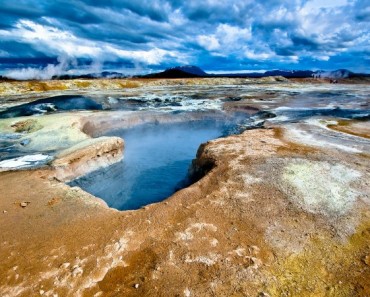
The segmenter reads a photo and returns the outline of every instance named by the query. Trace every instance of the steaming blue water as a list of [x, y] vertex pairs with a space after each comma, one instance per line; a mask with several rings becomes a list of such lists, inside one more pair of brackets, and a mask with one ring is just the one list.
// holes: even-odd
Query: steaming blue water
[[[125, 141], [124, 160], [109, 167], [101, 169], [69, 183], [73, 186], [79, 186], [92, 194], [105, 200], [109, 206], [121, 210], [137, 209], [145, 205], [163, 200], [171, 195], [177, 190], [189, 185], [188, 170], [200, 144], [227, 134], [240, 132], [239, 127], [246, 129], [258, 126], [259, 119], [270, 118], [270, 114], [261, 112], [252, 117], [242, 116], [236, 116], [227, 125], [221, 120], [206, 120], [181, 123], [161, 124], [147, 124], [124, 130], [115, 131], [107, 135], [122, 137]], [[287, 122], [318, 116], [336, 116], [346, 118], [366, 116], [370, 111], [366, 110], [315, 109], [279, 109], [275, 111], [279, 116], [285, 115], [285, 119], [281, 122]]]
[[110, 134], [124, 138], [125, 142], [124, 160], [107, 168], [99, 170], [72, 182], [72, 186], [76, 185], [93, 194], [105, 200], [109, 206], [120, 210], [137, 209], [145, 205], [162, 200], [181, 188], [188, 185], [188, 170], [200, 144], [208, 140], [216, 138], [222, 135], [224, 131], [224, 125], [213, 121], [199, 121], [195, 122], [143, 125], [127, 130], [116, 131]]
[[[195, 123], [148, 125], [120, 131], [110, 134], [123, 137], [126, 143], [125, 160], [108, 168], [102, 169], [71, 183], [80, 186], [87, 191], [106, 200], [110, 206], [120, 209], [135, 209], [147, 204], [161, 200], [169, 196], [175, 191], [187, 184], [187, 174], [189, 166], [200, 144], [223, 134], [225, 126], [214, 121], [200, 121]], [[151, 110], [176, 113], [193, 110], [218, 110], [222, 102], [256, 99], [263, 94], [260, 87], [241, 86], [236, 88], [224, 87], [180, 87], [158, 89], [141, 95], [126, 94], [122, 97], [99, 95], [84, 96], [74, 95], [51, 97], [9, 108], [0, 112], [0, 118], [32, 115], [36, 114], [40, 115], [71, 110], [128, 110], [132, 111]], [[260, 101], [264, 111], [250, 117], [244, 115], [242, 121], [234, 122], [228, 129], [228, 133], [238, 133], [244, 129], [262, 127], [265, 119], [276, 123], [293, 122], [321, 116], [348, 118], [369, 118], [369, 108], [368, 89], [361, 87], [342, 87], [338, 86], [322, 87], [314, 90], [310, 88], [299, 90], [272, 86], [272, 90], [265, 90], [269, 97], [267, 101]], [[28, 148], [30, 141], [25, 135], [0, 133], [0, 161], [31, 154], [44, 153], [53, 156], [55, 152], [33, 151]], [[276, 106], [284, 106], [277, 109]]]

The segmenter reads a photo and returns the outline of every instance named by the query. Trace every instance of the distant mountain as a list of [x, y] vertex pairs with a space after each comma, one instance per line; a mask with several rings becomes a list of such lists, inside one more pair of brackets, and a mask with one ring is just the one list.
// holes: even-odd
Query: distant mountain
[[226, 72], [223, 74], [219, 74], [214, 76], [223, 77], [236, 77], [255, 78], [259, 78], [271, 76], [281, 76], [287, 78], [303, 78], [312, 77], [312, 76], [314, 72], [309, 70], [270, 70], [272, 71], [258, 72], [238, 73], [234, 73], [230, 74]]
[[162, 72], [145, 75], [142, 77], [153, 78], [185, 78], [204, 77], [209, 76], [208, 74], [198, 67], [196, 66], [187, 65], [189, 66], [180, 66], [169, 68]]
[[332, 79], [347, 78], [352, 77], [354, 73], [348, 70], [344, 69], [337, 69], [339, 70], [331, 71], [318, 71], [313, 74], [314, 77], [317, 78], [334, 78]]
[[91, 73], [80, 75], [72, 75], [68, 74], [55, 76], [52, 77], [53, 80], [59, 80], [78, 79], [85, 79], [104, 78], [124, 78], [128, 77], [123, 74], [118, 72], [102, 71], [104, 72], [98, 73]]
[[76, 75], [66, 74], [62, 74], [64, 75], [56, 75], [52, 76], [51, 80], [62, 80], [79, 79], [91, 79], [96, 78], [98, 77], [91, 75], [93, 74]]
[[279, 70], [274, 70], [272, 71], [266, 71], [263, 76], [282, 76], [286, 78], [303, 78], [312, 77], [312, 76], [314, 72], [309, 70], [293, 70], [289, 71]]
[[109, 78], [123, 78], [127, 77], [127, 76], [121, 73], [117, 72], [107, 71], [103, 71], [103, 73], [102, 71], [98, 77]]
[[[306, 70], [271, 70], [263, 72], [257, 72], [227, 73], [227, 72], [219, 74], [208, 74], [199, 67], [190, 65], [178, 66], [167, 69], [161, 72], [144, 75], [133, 76], [139, 78], [185, 78], [208, 77], [219, 77], [242, 78], [252, 78], [275, 77], [279, 76], [286, 78], [319, 78], [342, 79], [350, 78], [351, 79], [361, 80], [370, 78], [370, 74], [352, 72], [346, 69], [340, 69], [332, 71], [326, 71], [320, 70], [316, 71]], [[54, 80], [83, 79], [89, 79], [106, 78], [110, 79], [121, 78], [127, 78], [128, 76], [122, 73], [113, 71], [105, 71], [98, 73], [89, 73], [80, 75], [68, 74], [59, 75], [51, 77]], [[15, 80], [2, 75], [0, 78], [1, 81], [10, 81]]]
[[14, 81], [14, 79], [9, 78], [5, 76], [1, 76], [0, 74], [0, 81]]
[[208, 76], [208, 74], [200, 68], [196, 66], [188, 65], [184, 66], [179, 66], [171, 68], [168, 69], [171, 70], [177, 70], [181, 71], [198, 76]]
[[280, 76], [286, 78], [333, 78], [333, 79], [369, 77], [369, 74], [357, 74], [345, 69], [340, 69], [333, 71], [325, 71], [319, 70], [320, 71], [303, 70], [271, 70], [263, 72], [237, 73], [227, 73], [227, 72], [220, 74], [209, 74], [204, 71], [196, 66], [178, 66], [176, 67], [169, 68], [162, 72], [141, 76], [141, 77], [156, 78], [180, 78], [203, 77], [227, 77], [250, 78], [260, 78], [272, 76]]

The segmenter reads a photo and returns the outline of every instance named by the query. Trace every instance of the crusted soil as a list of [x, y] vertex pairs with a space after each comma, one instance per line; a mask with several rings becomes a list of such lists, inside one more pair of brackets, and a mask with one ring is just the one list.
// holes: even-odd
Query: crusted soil
[[24, 132], [27, 133], [31, 133], [39, 130], [43, 128], [42, 127], [38, 122], [37, 120], [33, 119], [27, 119], [29, 120], [20, 121], [15, 123], [10, 127], [13, 127], [15, 132], [20, 133]]
[[[316, 118], [296, 123], [287, 123], [277, 126], [272, 122], [264, 126], [270, 128], [250, 130], [240, 134], [207, 142], [200, 147], [193, 163], [192, 173], [197, 182], [161, 202], [133, 211], [119, 211], [109, 208], [104, 201], [64, 182], [95, 168], [113, 163], [122, 158], [123, 140], [113, 137], [98, 137], [109, 129], [128, 127], [147, 122], [165, 122], [191, 120], [201, 116], [197, 114], [184, 118], [181, 113], [175, 115], [145, 112], [138, 115], [122, 111], [103, 111], [47, 115], [43, 116], [0, 120], [0, 130], [6, 133], [22, 133], [20, 140], [31, 139], [24, 151], [57, 151], [52, 163], [40, 169], [0, 172], [0, 295], [5, 297], [22, 296], [186, 296], [336, 296], [341, 297], [370, 296], [370, 163], [369, 121], [345, 121], [333, 118]], [[60, 89], [85, 90], [135, 88], [144, 84], [141, 80], [70, 81], [3, 83], [0, 90], [4, 94], [14, 94], [6, 104], [13, 104], [12, 99], [30, 100], [27, 92], [56, 94]], [[270, 100], [275, 107], [287, 100], [272, 90], [232, 99], [224, 104], [224, 109], [255, 114]], [[244, 84], [257, 82], [241, 79], [220, 79], [147, 80], [145, 84], [152, 86], [171, 85]], [[311, 84], [320, 84], [326, 81], [311, 80]]]
[[[308, 78], [298, 79], [287, 79], [277, 76], [275, 77], [251, 78], [225, 78], [221, 77], [209, 78], [195, 78], [173, 79], [137, 79], [82, 79], [60, 80], [34, 81], [0, 81], [0, 95], [4, 97], [2, 103], [6, 103], [10, 105], [16, 104], [22, 101], [29, 102], [31, 97], [34, 99], [44, 98], [42, 97], [69, 93], [74, 94], [79, 93], [83, 94], [87, 92], [101, 91], [110, 92], [112, 91], [121, 92], [125, 90], [133, 90], [145, 87], [180, 86], [195, 86], [240, 85], [262, 85], [270, 86], [276, 84], [284, 86], [293, 84], [304, 85], [308, 84], [317, 85], [324, 85], [329, 83], [330, 79], [314, 79]], [[369, 84], [368, 79], [358, 81], [351, 79], [343, 79], [340, 84]]]
[[[210, 141], [199, 150], [194, 166], [195, 170], [207, 167], [202, 173], [206, 175], [193, 185], [178, 192], [163, 202], [147, 206], [139, 210], [121, 212], [108, 208], [104, 202], [76, 188], [71, 188], [53, 178], [53, 169], [1, 173], [0, 226], [1, 256], [0, 277], [0, 290], [3, 296], [262, 296], [370, 296], [370, 267], [367, 260], [370, 254], [369, 160], [361, 154], [353, 154], [336, 149], [324, 149], [286, 140], [285, 135], [288, 131], [284, 128], [247, 131], [240, 135]], [[320, 191], [316, 190], [315, 177], [323, 184], [338, 165], [348, 176], [342, 174], [336, 181], [353, 194], [350, 201], [333, 208]], [[310, 199], [319, 200], [321, 194], [327, 211], [310, 204]], [[301, 171], [308, 176], [303, 187], [295, 182], [294, 176], [300, 177]], [[344, 199], [348, 193], [339, 189], [335, 195]], [[24, 201], [28, 202], [26, 208], [19, 205]]]
[[362, 121], [344, 120], [340, 120], [328, 125], [328, 128], [332, 129], [336, 131], [342, 132], [356, 136], [362, 137], [365, 138], [370, 139], [370, 129], [368, 125], [368, 121]]
[[56, 159], [52, 164], [55, 171], [55, 176], [58, 180], [69, 181], [100, 168], [113, 164], [119, 161], [123, 158], [123, 150], [124, 144], [122, 139], [118, 137], [101, 137], [94, 139], [90, 139], [83, 141], [68, 149], [64, 150], [58, 154]]

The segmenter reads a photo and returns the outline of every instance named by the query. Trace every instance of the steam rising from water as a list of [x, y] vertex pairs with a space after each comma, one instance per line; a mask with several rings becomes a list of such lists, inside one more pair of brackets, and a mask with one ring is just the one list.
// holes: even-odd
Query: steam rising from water
[[[78, 64], [77, 59], [66, 56], [61, 56], [57, 58], [58, 64], [49, 64], [43, 68], [41, 67], [36, 68], [30, 67], [11, 70], [5, 73], [5, 77], [18, 80], [47, 80], [51, 79], [55, 76], [58, 76], [66, 74], [75, 74], [73, 69], [77, 68]], [[102, 67], [102, 63], [100, 61], [96, 60], [86, 69], [83, 70], [87, 73], [97, 73], [101, 72]]]
[[166, 124], [148, 124], [125, 130], [118, 130], [108, 134], [119, 136], [125, 139], [125, 153], [124, 161], [96, 171], [70, 183], [73, 186], [78, 186], [97, 196], [102, 198], [112, 207], [119, 209], [136, 209], [148, 204], [160, 201], [169, 196], [177, 190], [188, 185], [188, 169], [200, 144], [210, 139], [216, 138], [223, 135], [224, 123], [208, 120], [190, 122]]
[[71, 65], [75, 65], [76, 61], [66, 57], [58, 57], [58, 64], [54, 65], [55, 64], [49, 64], [43, 68], [34, 68], [30, 67], [19, 69], [11, 70], [4, 75], [9, 78], [20, 80], [28, 80], [32, 79], [43, 80], [50, 79], [54, 76], [59, 75], [66, 72]]

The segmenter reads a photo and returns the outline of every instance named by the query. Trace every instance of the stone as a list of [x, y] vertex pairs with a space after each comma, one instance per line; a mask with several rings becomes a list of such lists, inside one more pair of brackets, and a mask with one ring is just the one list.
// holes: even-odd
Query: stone
[[28, 145], [31, 141], [30, 139], [25, 139], [21, 141], [20, 144], [20, 145], [24, 146]]
[[29, 120], [21, 121], [17, 122], [10, 126], [15, 129], [15, 132], [20, 133], [31, 133], [39, 130], [43, 128], [42, 125], [40, 125], [38, 121], [34, 119], [27, 119]]
[[53, 197], [52, 199], [47, 202], [48, 207], [49, 206], [53, 206], [58, 203], [60, 202], [61, 198], [57, 197]]
[[70, 265], [70, 263], [68, 262], [66, 262], [62, 264], [61, 263], [60, 268], [65, 269], [67, 269]]
[[58, 180], [69, 181], [103, 167], [113, 164], [123, 159], [123, 153], [124, 143], [122, 139], [118, 137], [100, 137], [98, 138], [85, 140], [69, 148], [64, 150], [58, 154], [57, 159], [53, 161], [52, 165], [55, 170], [55, 176]]
[[24, 208], [28, 206], [29, 203], [30, 205], [30, 202], [26, 201], [22, 202], [21, 201], [20, 205], [23, 209]]
[[72, 276], [74, 277], [81, 276], [83, 273], [83, 269], [77, 265], [75, 265], [74, 267], [73, 265], [72, 272]]
[[367, 255], [363, 258], [363, 262], [367, 265], [370, 266], [370, 254], [368, 255]]
[[245, 256], [244, 260], [245, 262], [246, 267], [251, 267], [256, 269], [260, 267], [262, 265], [262, 261], [259, 259], [258, 258], [249, 256]]
[[254, 245], [250, 246], [249, 249], [250, 253], [254, 254], [258, 254], [260, 252], [260, 248], [258, 246]]

